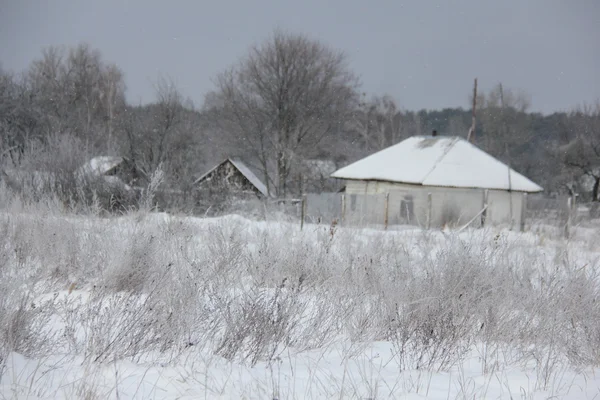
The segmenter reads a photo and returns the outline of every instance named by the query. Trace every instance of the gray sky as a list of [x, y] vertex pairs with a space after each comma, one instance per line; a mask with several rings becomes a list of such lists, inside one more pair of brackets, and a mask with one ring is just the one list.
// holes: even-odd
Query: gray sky
[[284, 1], [280, 0], [175, 1], [131, 0], [0, 0], [0, 63], [4, 69], [19, 71], [40, 55], [43, 47], [51, 45], [73, 45], [84, 41], [101, 51], [105, 60], [116, 63], [125, 72], [129, 100], [135, 103], [153, 101], [153, 84], [159, 73], [173, 78], [183, 93], [200, 106], [206, 92], [212, 89], [214, 76], [244, 55], [248, 47], [267, 38], [276, 27], [308, 35], [348, 54], [351, 68], [361, 77], [364, 91], [369, 94], [390, 94], [406, 109], [438, 109], [443, 107], [466, 106], [474, 77], [478, 76], [481, 89], [486, 89], [501, 81], [506, 87], [525, 90], [531, 97], [533, 110], [546, 112], [569, 109], [578, 104], [600, 99], [600, 0], [443, 0], [383, 1], [349, 0], [341, 1], [307, 0]]

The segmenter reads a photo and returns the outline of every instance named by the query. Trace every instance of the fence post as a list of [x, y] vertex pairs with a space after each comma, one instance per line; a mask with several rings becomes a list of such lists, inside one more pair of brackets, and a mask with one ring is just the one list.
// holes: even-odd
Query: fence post
[[426, 228], [429, 230], [431, 228], [432, 210], [432, 193], [428, 193], [427, 198], [427, 219]]
[[388, 228], [388, 224], [389, 206], [389, 192], [385, 194], [384, 213], [384, 220], [385, 230], [389, 229]]
[[307, 200], [306, 195], [304, 195], [302, 196], [301, 207], [301, 230], [303, 230], [304, 223], [305, 219], [306, 209], [306, 204]]
[[525, 230], [526, 211], [527, 205], [527, 193], [522, 193], [521, 204], [520, 226], [520, 232], [524, 232]]
[[341, 210], [340, 225], [342, 225], [344, 223], [346, 210], [346, 198], [345, 194], [342, 194], [341, 199]]
[[489, 190], [485, 189], [483, 193], [483, 202], [482, 209], [484, 210], [481, 216], [481, 228], [485, 227], [486, 220], [487, 214], [488, 200], [489, 194]]
[[569, 196], [567, 200], [567, 221], [565, 226], [565, 230], [564, 234], [565, 238], [569, 239], [570, 237], [571, 231], [572, 215], [573, 197]]

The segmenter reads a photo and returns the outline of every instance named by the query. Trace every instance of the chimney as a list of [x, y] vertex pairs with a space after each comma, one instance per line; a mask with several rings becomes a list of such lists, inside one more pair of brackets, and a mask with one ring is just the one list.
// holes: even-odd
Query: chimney
[[435, 137], [437, 136], [437, 130], [433, 130], [432, 132], [432, 136]]

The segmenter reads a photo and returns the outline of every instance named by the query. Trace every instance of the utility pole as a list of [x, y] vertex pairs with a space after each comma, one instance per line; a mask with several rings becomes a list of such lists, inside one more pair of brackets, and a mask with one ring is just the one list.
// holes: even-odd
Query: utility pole
[[470, 142], [474, 143], [475, 138], [476, 122], [476, 113], [477, 91], [477, 78], [475, 78], [474, 83], [473, 93], [472, 112], [472, 124], [469, 130], [467, 140]]

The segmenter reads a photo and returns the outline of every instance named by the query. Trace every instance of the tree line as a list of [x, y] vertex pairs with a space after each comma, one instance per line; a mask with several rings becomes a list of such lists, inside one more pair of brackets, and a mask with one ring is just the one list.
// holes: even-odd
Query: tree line
[[[297, 195], [302, 189], [306, 160], [333, 160], [338, 167], [413, 136], [428, 134], [434, 129], [443, 134], [466, 136], [471, 124], [471, 110], [460, 108], [412, 111], [399, 108], [396, 100], [385, 94], [371, 96], [361, 92], [359, 78], [349, 67], [345, 54], [302, 35], [275, 31], [267, 41], [250, 48], [243, 59], [215, 77], [215, 86], [199, 107], [184, 97], [170, 79], [159, 76], [155, 83], [155, 102], [143, 105], [130, 104], [125, 99], [126, 87], [123, 73], [115, 64], [105, 61], [100, 52], [85, 44], [70, 48], [49, 47], [22, 73], [16, 74], [0, 69], [0, 161], [4, 168], [19, 168], [69, 174], [91, 157], [99, 155], [117, 155], [125, 157], [143, 174], [149, 177], [160, 167], [164, 172], [164, 186], [169, 189], [187, 191], [198, 176], [225, 157], [240, 156], [258, 173], [270, 193], [282, 197]], [[532, 112], [526, 95], [499, 84], [491, 90], [477, 96], [477, 125], [474, 138], [475, 144], [543, 186], [547, 192], [586, 192], [586, 181], [590, 189], [589, 199], [597, 200], [600, 183], [600, 103], [579, 106], [570, 111], [544, 115]]]

